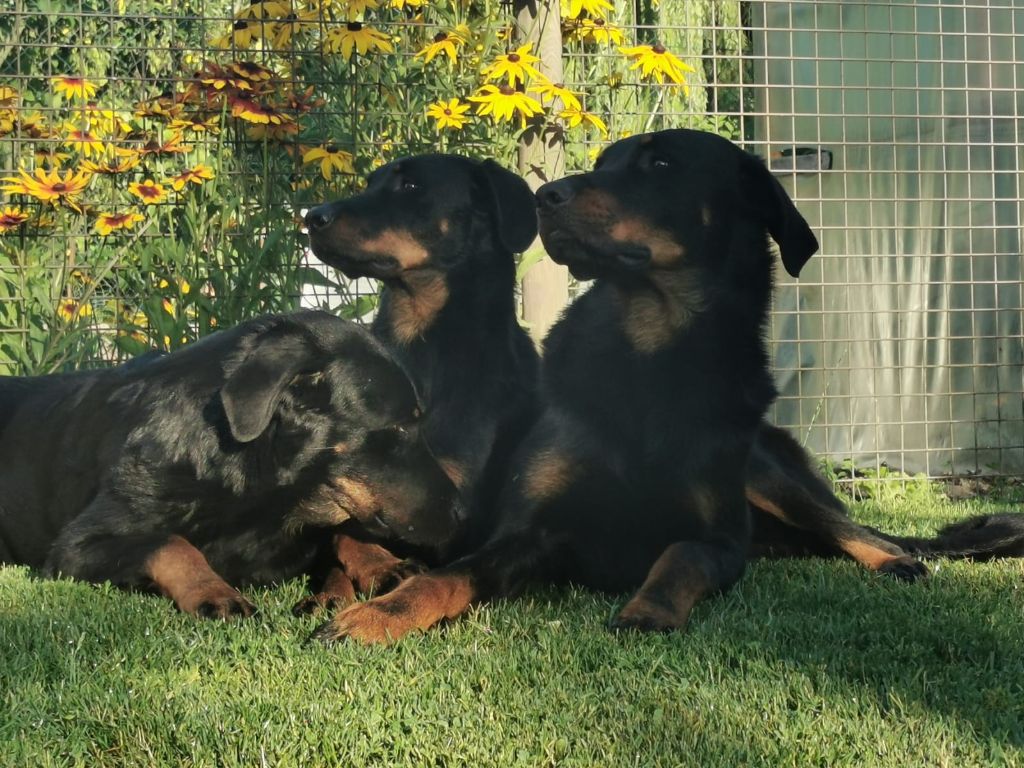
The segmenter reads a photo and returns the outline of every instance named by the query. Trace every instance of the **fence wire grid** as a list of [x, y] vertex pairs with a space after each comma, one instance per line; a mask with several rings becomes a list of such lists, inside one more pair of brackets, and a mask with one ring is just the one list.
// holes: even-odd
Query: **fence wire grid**
[[[891, 467], [932, 477], [1024, 474], [1024, 364], [1020, 180], [1024, 102], [1024, 8], [1018, 1], [808, 2], [705, 0], [585, 2], [576, 17], [563, 5], [564, 84], [581, 102], [566, 114], [525, 87], [564, 135], [568, 170], [586, 169], [610, 140], [645, 130], [684, 126], [716, 131], [767, 160], [819, 236], [822, 248], [797, 281], [779, 274], [771, 332], [780, 397], [771, 415], [821, 457], [869, 468]], [[0, 169], [4, 177], [96, 167], [85, 189], [50, 202], [9, 190], [0, 197], [0, 368], [7, 373], [39, 373], [120, 359], [154, 346], [170, 349], [259, 312], [325, 305], [356, 319], [372, 315], [374, 285], [349, 283], [307, 254], [298, 214], [316, 202], [358, 190], [360, 177], [389, 159], [421, 151], [451, 151], [513, 163], [518, 122], [497, 123], [468, 110], [466, 127], [442, 129], [426, 110], [456, 97], [461, 108], [487, 81], [480, 72], [495, 56], [519, 49], [508, 7], [489, 2], [157, 2], [0, 0]], [[622, 47], [661, 45], [686, 66], [685, 86], [642, 77]], [[78, 98], [55, 89], [62, 78], [83, 79], [98, 87]], [[431, 63], [423, 52], [440, 45]]]

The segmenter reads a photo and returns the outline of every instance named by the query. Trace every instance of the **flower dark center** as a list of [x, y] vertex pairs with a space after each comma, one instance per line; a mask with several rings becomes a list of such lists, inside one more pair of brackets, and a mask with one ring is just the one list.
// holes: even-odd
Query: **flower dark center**
[[348, 22], [346, 26], [348, 31], [353, 32], [357, 32], [361, 31], [363, 27], [362, 23], [357, 21]]
[[61, 182], [52, 184], [51, 191], [58, 193], [58, 194], [66, 192], [68, 188], [67, 185]]
[[594, 25], [600, 27], [605, 25], [607, 20], [603, 19], [599, 18], [599, 19], [594, 20]]
[[515, 90], [507, 84], [504, 84], [499, 87], [499, 92], [504, 96], [510, 96], [514, 94]]
[[448, 39], [447, 33], [443, 32], [439, 32], [433, 39], [435, 43], [439, 43], [444, 41]]
[[656, 54], [660, 55], [665, 53], [667, 49], [659, 43], [652, 47], [652, 51]]
[[516, 53], [512, 53], [507, 55], [507, 60], [512, 63], [518, 63], [521, 57]]
[[452, 111], [450, 109], [446, 108], [445, 110], [444, 108], [444, 113], [447, 117], [448, 116], [452, 115]]
[[339, 151], [338, 145], [331, 144], [327, 144], [325, 150], [329, 153], [335, 153]]

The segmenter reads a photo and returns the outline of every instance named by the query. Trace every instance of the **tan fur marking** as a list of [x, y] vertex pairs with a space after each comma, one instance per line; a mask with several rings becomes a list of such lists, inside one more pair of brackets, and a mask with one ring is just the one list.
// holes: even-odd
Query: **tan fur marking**
[[747, 501], [754, 506], [770, 514], [786, 524], [791, 524], [789, 519], [780, 507], [753, 489], [747, 488], [745, 492]]
[[427, 574], [410, 577], [393, 591], [381, 597], [349, 606], [315, 634], [323, 639], [338, 639], [346, 636], [363, 643], [391, 643], [416, 629], [425, 630], [445, 618], [453, 618], [465, 612], [476, 598], [476, 592], [468, 575], [451, 573], [447, 574]]
[[677, 243], [669, 233], [652, 226], [641, 219], [633, 218], [623, 218], [614, 223], [609, 230], [609, 237], [616, 242], [642, 244], [650, 249], [652, 266], [664, 268], [677, 264], [685, 254], [685, 250], [681, 244]]
[[363, 241], [360, 245], [361, 250], [375, 255], [388, 256], [395, 258], [404, 270], [413, 269], [424, 265], [429, 260], [429, 253], [409, 232], [400, 230], [385, 230], [374, 237]]
[[162, 594], [172, 599], [181, 611], [195, 615], [204, 605], [215, 607], [214, 615], [226, 618], [232, 613], [250, 614], [256, 609], [215, 572], [201, 552], [181, 536], [172, 535], [165, 544], [150, 555], [144, 566], [145, 572]]
[[350, 444], [346, 442], [339, 442], [333, 447], [333, 451], [337, 454], [343, 454], [348, 452], [351, 448]]
[[843, 551], [870, 570], [879, 570], [892, 560], [899, 559], [900, 555], [894, 555], [862, 541], [852, 540], [839, 540], [838, 544]]
[[391, 292], [391, 323], [394, 336], [399, 343], [406, 344], [422, 336], [435, 320], [437, 315], [447, 302], [449, 295], [448, 288], [443, 275], [433, 270], [423, 270], [403, 276], [403, 286], [395, 286]]
[[379, 509], [380, 505], [377, 495], [369, 485], [359, 480], [347, 476], [335, 479], [334, 484], [345, 496], [347, 501], [351, 503], [353, 510], [362, 514], [373, 514]]
[[578, 194], [573, 204], [574, 210], [586, 214], [588, 218], [598, 220], [612, 218], [619, 212], [618, 202], [609, 194], [589, 187]]
[[450, 223], [448, 219], [441, 219], [438, 224], [440, 233], [444, 235], [448, 234], [450, 227]]
[[456, 487], [460, 490], [464, 488], [466, 480], [466, 467], [456, 460], [447, 458], [439, 458], [438, 463], [444, 472]]
[[649, 272], [647, 284], [626, 288], [619, 286], [618, 295], [622, 308], [625, 334], [636, 351], [645, 354], [652, 354], [669, 344], [689, 322], [693, 314], [703, 308], [704, 300], [699, 284], [685, 271], [660, 271]]
[[710, 207], [706, 205], [702, 205], [700, 210], [701, 214], [701, 219], [704, 226], [710, 226], [712, 222], [713, 218], [712, 213]]
[[524, 485], [524, 493], [529, 500], [540, 501], [554, 497], [564, 490], [571, 482], [575, 474], [575, 466], [571, 457], [559, 452], [555, 449], [549, 448], [540, 451], [530, 459], [525, 470]]

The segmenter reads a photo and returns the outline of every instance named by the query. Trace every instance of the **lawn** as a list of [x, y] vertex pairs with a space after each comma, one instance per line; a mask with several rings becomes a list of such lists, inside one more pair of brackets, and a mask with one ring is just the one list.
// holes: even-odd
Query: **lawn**
[[[38, 581], [21, 568], [0, 568], [0, 762], [4, 765], [173, 766], [555, 766], [921, 766], [1024, 765], [1024, 560], [977, 564], [939, 562], [927, 583], [899, 584], [863, 571], [850, 562], [757, 562], [732, 592], [699, 606], [685, 635], [611, 634], [604, 625], [623, 599], [573, 590], [541, 590], [473, 612], [467, 619], [387, 648], [304, 645], [317, 620], [292, 618], [288, 608], [303, 594], [300, 582], [248, 594], [262, 609], [257, 619], [233, 624], [200, 622], [178, 614], [163, 599], [74, 583]], [[951, 503], [927, 493], [854, 506], [858, 519], [894, 529], [925, 532], [965, 514], [1022, 507], [1020, 488], [996, 500]]]

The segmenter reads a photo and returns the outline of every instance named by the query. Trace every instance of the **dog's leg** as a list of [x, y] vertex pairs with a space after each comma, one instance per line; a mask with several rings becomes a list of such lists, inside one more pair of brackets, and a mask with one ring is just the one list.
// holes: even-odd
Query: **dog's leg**
[[233, 616], [251, 616], [256, 608], [218, 575], [211, 567], [202, 553], [181, 536], [171, 535], [165, 544], [151, 553], [144, 563], [144, 571], [160, 592], [173, 600], [179, 609], [186, 613], [202, 617], [226, 619]]
[[329, 568], [318, 591], [304, 598], [293, 606], [292, 613], [297, 616], [317, 613], [327, 610], [335, 610], [348, 605], [355, 600], [356, 593], [352, 581], [340, 565], [335, 564]]
[[497, 539], [480, 550], [444, 568], [412, 576], [386, 595], [351, 605], [317, 630], [312, 637], [325, 643], [350, 638], [366, 643], [387, 643], [395, 641], [413, 630], [424, 630], [445, 619], [455, 618], [468, 610], [471, 605], [488, 599], [515, 594], [530, 578], [538, 575], [550, 550], [540, 536], [530, 531]]
[[379, 544], [343, 532], [335, 535], [334, 544], [337, 559], [359, 593], [366, 594], [374, 593], [381, 594], [393, 588], [410, 576], [423, 571], [423, 565], [412, 559], [401, 559]]
[[627, 603], [611, 623], [612, 628], [648, 631], [667, 631], [685, 628], [694, 605], [706, 596], [725, 590], [736, 582], [744, 571], [746, 559], [746, 547], [739, 542], [723, 542], [682, 541], [670, 545], [654, 564], [642, 586]]
[[751, 453], [746, 480], [746, 497], [753, 506], [794, 528], [811, 533], [825, 550], [848, 555], [870, 570], [881, 572], [903, 580], [911, 580], [927, 575], [927, 568], [895, 544], [880, 537], [849, 518], [843, 505], [820, 476], [814, 471], [802, 447], [783, 430], [764, 424]]

